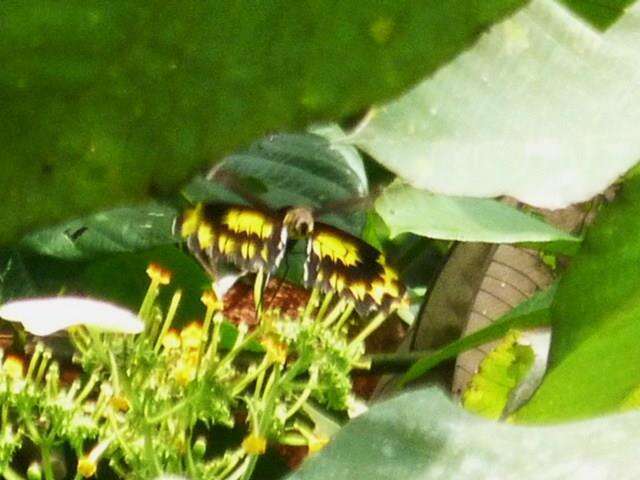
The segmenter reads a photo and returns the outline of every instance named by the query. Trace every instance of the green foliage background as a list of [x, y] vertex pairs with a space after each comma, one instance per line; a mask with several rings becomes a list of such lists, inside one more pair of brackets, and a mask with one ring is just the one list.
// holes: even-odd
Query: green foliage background
[[31, 229], [107, 206], [174, 191], [200, 168], [207, 167], [240, 146], [271, 131], [301, 128], [316, 120], [346, 117], [400, 93], [469, 45], [488, 25], [522, 5], [524, 0], [388, 0], [365, 5], [355, 1], [320, 0], [312, 1], [231, 2], [192, 0], [143, 2], [82, 0], [63, 2], [43, 0], [7, 0], [1, 4], [0, 56], [3, 65], [0, 74], [0, 133], [3, 201], [0, 207], [0, 242], [6, 242]]

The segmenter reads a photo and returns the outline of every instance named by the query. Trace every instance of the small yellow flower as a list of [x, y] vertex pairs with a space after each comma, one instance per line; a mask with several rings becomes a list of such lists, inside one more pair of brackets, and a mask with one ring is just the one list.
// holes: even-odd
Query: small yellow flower
[[181, 346], [181, 342], [180, 337], [176, 329], [170, 329], [164, 336], [162, 340], [162, 344], [164, 348], [168, 350], [172, 349], [176, 349]]
[[202, 326], [199, 322], [193, 322], [184, 328], [180, 334], [182, 345], [184, 350], [195, 350], [199, 349], [204, 335], [203, 331]]
[[180, 385], [185, 386], [190, 382], [195, 379], [198, 363], [198, 358], [199, 354], [198, 350], [191, 350], [182, 355], [179, 359], [173, 373], [175, 379]]
[[127, 412], [130, 408], [130, 403], [126, 397], [119, 395], [115, 395], [117, 396], [112, 397], [110, 401], [111, 406], [115, 409], [122, 412]]
[[242, 442], [242, 447], [248, 454], [255, 455], [261, 455], [266, 452], [266, 448], [267, 442], [265, 438], [261, 436], [253, 434], [249, 434]]
[[5, 360], [2, 368], [6, 375], [10, 378], [14, 380], [18, 380], [24, 378], [24, 364], [23, 360], [19, 357], [14, 355], [9, 355]]
[[155, 263], [150, 263], [146, 271], [146, 272], [153, 282], [154, 280], [159, 284], [166, 285], [170, 283], [172, 275], [170, 271]]
[[309, 439], [308, 444], [309, 454], [314, 454], [323, 449], [329, 442], [329, 438], [322, 436], [318, 436], [314, 435]]
[[196, 370], [194, 366], [188, 363], [181, 360], [176, 367], [173, 374], [176, 381], [179, 385], [185, 386], [192, 381], [195, 377]]
[[285, 364], [288, 352], [287, 345], [284, 343], [279, 341], [272, 336], [266, 336], [262, 338], [261, 343], [266, 350], [268, 358], [273, 362], [279, 364]]
[[201, 299], [202, 303], [208, 308], [216, 310], [222, 310], [223, 306], [223, 302], [217, 296], [213, 290], [207, 290], [202, 294]]
[[113, 439], [108, 439], [100, 442], [87, 454], [80, 458], [79, 458], [77, 466], [77, 471], [82, 477], [87, 478], [94, 476], [97, 471], [97, 464], [103, 454], [109, 447]]
[[97, 463], [92, 459], [90, 455], [88, 455], [83, 457], [78, 460], [77, 469], [78, 472], [82, 477], [87, 478], [91, 477], [95, 475], [97, 471]]

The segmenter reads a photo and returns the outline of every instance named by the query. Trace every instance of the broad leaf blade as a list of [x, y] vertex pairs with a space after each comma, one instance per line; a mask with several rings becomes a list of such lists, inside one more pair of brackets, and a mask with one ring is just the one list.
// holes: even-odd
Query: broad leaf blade
[[640, 177], [635, 176], [627, 181], [613, 204], [606, 207], [586, 236], [582, 249], [574, 259], [568, 271], [561, 279], [552, 309], [553, 334], [550, 352], [550, 368], [542, 384], [530, 402], [517, 413], [516, 419], [529, 422], [554, 421], [587, 417], [615, 410], [640, 382], [640, 373], [632, 366], [640, 364], [640, 243]]
[[[361, 158], [355, 148], [346, 146], [337, 151], [325, 138], [310, 134], [274, 135], [257, 142], [246, 151], [226, 157], [217, 168], [254, 181], [246, 183], [254, 189], [259, 185], [264, 191], [252, 193], [274, 209], [292, 205], [318, 205], [343, 199], [354, 199], [367, 193], [367, 185]], [[68, 260], [83, 260], [114, 253], [137, 252], [180, 241], [172, 233], [172, 224], [178, 212], [174, 207], [156, 202], [150, 202], [141, 206], [112, 209], [31, 233], [21, 241], [20, 246], [32, 253]], [[184, 195], [192, 201], [206, 200], [235, 203], [247, 203], [244, 199], [223, 183], [198, 177], [185, 188]], [[335, 224], [358, 234], [364, 221], [362, 213], [347, 210], [332, 215]]]
[[612, 25], [618, 18], [624, 14], [625, 10], [629, 5], [633, 4], [636, 0], [560, 0], [578, 14], [600, 29], [605, 29]]
[[370, 411], [346, 425], [324, 451], [307, 461], [290, 479], [299, 480], [365, 478], [369, 480], [424, 480], [470, 478], [481, 480], [505, 479], [544, 480], [555, 478], [634, 479], [640, 475], [637, 453], [640, 443], [636, 433], [640, 427], [640, 413], [636, 412], [593, 420], [545, 428], [516, 426], [492, 422], [473, 416], [454, 404], [439, 390], [432, 388], [410, 392], [372, 407]]
[[57, 2], [49, 0], [6, 1], [2, 5], [0, 93], [0, 142], [3, 146], [2, 157], [0, 242], [5, 243], [39, 226], [53, 223], [103, 208], [175, 190], [194, 174], [240, 146], [270, 131], [302, 128], [316, 120], [336, 119], [356, 113], [373, 103], [389, 99], [437, 68], [475, 40], [479, 31], [522, 5], [525, 0], [453, 0], [387, 1], [363, 6], [360, 2], [323, 0], [311, 3], [286, 0], [252, 3], [198, 0], [136, 2], [88, 0]]
[[636, 4], [604, 33], [597, 31], [556, 0], [534, 0], [514, 16], [495, 26], [472, 47], [400, 99], [373, 112], [369, 121], [349, 138], [383, 164], [415, 186], [441, 194], [487, 197], [508, 195], [535, 206], [557, 208], [588, 199], [600, 192], [636, 163], [640, 155], [640, 110], [628, 107], [640, 101], [637, 85], [640, 81], [640, 4]]
[[510, 206], [492, 199], [480, 199], [439, 195], [398, 183], [393, 183], [376, 202], [376, 209], [389, 228], [392, 236], [408, 232], [433, 238], [466, 241], [497, 243], [539, 242], [559, 241], [578, 243], [579, 239], [557, 229], [539, 218], [528, 215]]

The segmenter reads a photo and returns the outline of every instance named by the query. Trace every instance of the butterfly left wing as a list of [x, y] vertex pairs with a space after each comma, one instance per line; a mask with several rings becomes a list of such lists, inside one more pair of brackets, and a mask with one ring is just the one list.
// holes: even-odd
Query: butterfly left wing
[[238, 205], [206, 204], [199, 204], [188, 210], [175, 221], [174, 232], [186, 240], [188, 247], [204, 267], [218, 282], [218, 270], [221, 263], [231, 264], [238, 268], [242, 273], [262, 271], [269, 274], [276, 270], [284, 256], [288, 235], [280, 216], [257, 208]]

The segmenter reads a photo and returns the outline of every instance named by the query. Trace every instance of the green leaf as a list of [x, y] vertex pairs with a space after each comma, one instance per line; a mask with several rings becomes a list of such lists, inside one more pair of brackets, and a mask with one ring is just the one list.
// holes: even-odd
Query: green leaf
[[636, 0], [560, 0], [566, 5], [578, 14], [600, 29], [605, 29], [612, 25], [625, 11], [628, 6], [633, 4]]
[[211, 281], [209, 277], [196, 261], [189, 254], [171, 246], [163, 246], [154, 249], [136, 253], [115, 254], [89, 262], [75, 275], [70, 278], [71, 288], [80, 290], [84, 294], [113, 301], [137, 311], [148, 288], [149, 278], [145, 271], [150, 262], [157, 263], [172, 272], [171, 284], [161, 289], [160, 301], [166, 308], [174, 291], [178, 289], [184, 290], [177, 318], [189, 321], [204, 317], [205, 308], [200, 299], [203, 291], [210, 287]]
[[[636, 4], [603, 34], [594, 29], [556, 0], [534, 0], [515, 15], [496, 25], [473, 46], [401, 98], [372, 112], [368, 119], [347, 138], [414, 186], [442, 194], [485, 197], [508, 195], [535, 206], [555, 208], [586, 200], [599, 193], [640, 159], [640, 110], [627, 107], [640, 101], [638, 86], [640, 79], [640, 4]], [[585, 1], [589, 8], [603, 2]]]
[[32, 252], [66, 260], [79, 260], [91, 258], [101, 254], [131, 252], [177, 242], [172, 233], [172, 223], [177, 213], [176, 209], [153, 202], [139, 207], [126, 207], [100, 212], [85, 218], [76, 219], [57, 226], [41, 230], [28, 235], [22, 240], [20, 246]]
[[613, 204], [606, 206], [591, 229], [587, 232], [582, 248], [561, 280], [552, 309], [553, 332], [549, 358], [549, 370], [535, 395], [516, 415], [516, 420], [524, 422], [545, 422], [588, 417], [616, 410], [640, 383], [640, 373], [632, 367], [640, 362], [640, 268], [640, 177], [634, 176], [625, 183]]
[[19, 251], [5, 248], [0, 251], [0, 302], [4, 303], [9, 300], [22, 297], [33, 296], [37, 294], [37, 288], [30, 272], [29, 272]]
[[[415, 362], [401, 379], [401, 386], [420, 377], [443, 361], [455, 357], [461, 353], [502, 337], [511, 329], [521, 329], [549, 325], [550, 321], [550, 307], [556, 292], [556, 283], [545, 290], [538, 292], [533, 296], [520, 304], [508, 313], [487, 327], [459, 339], [435, 351], [425, 355], [420, 352], [413, 352], [413, 356], [423, 356]], [[372, 365], [376, 364], [375, 360]]]
[[479, 199], [464, 197], [452, 197], [434, 194], [396, 182], [386, 189], [376, 203], [376, 210], [388, 226], [393, 237], [405, 232], [409, 232], [433, 238], [494, 243], [539, 242], [558, 241], [579, 242], [579, 239], [557, 229], [538, 218], [519, 211], [515, 208], [492, 199]]
[[[211, 181], [199, 176], [184, 189], [184, 196], [192, 202], [211, 201], [250, 203], [252, 199], [242, 198], [243, 190], [273, 210], [297, 205], [318, 208], [335, 203], [348, 201], [340, 210], [323, 215], [319, 219], [355, 234], [360, 235], [365, 220], [363, 212], [353, 212], [349, 201], [368, 195], [368, 187], [362, 159], [355, 148], [348, 146], [336, 147], [327, 138], [314, 134], [276, 134], [255, 142], [247, 150], [228, 156], [215, 167], [216, 175], [231, 177], [226, 186], [223, 181]], [[262, 187], [259, 191], [252, 184], [259, 183]]]
[[497, 347], [487, 354], [480, 364], [478, 372], [473, 376], [462, 398], [463, 406], [469, 411], [490, 419], [499, 419], [502, 415], [512, 392], [528, 373], [534, 362], [535, 355], [531, 346], [518, 344], [520, 332], [512, 330], [505, 336]]
[[0, 244], [15, 239], [32, 229], [118, 204], [175, 190], [197, 170], [269, 131], [302, 128], [315, 120], [336, 119], [359, 112], [372, 103], [388, 99], [433, 71], [473, 42], [484, 28], [524, 4], [524, 0], [472, 0], [462, 3], [454, 0], [386, 1], [364, 6], [360, 2], [321, 0], [311, 4], [289, 0], [244, 3], [209, 0], [154, 1], [139, 3], [122, 1], [72, 0], [61, 3], [49, 0], [3, 1], [0, 37], [0, 102], [3, 107], [0, 125], [3, 203], [1, 209]]
[[525, 427], [487, 421], [469, 414], [453, 403], [439, 389], [429, 388], [405, 393], [393, 399], [373, 406], [369, 411], [346, 425], [324, 451], [304, 463], [302, 467], [291, 476], [289, 480], [312, 480], [360, 478], [370, 480], [432, 480], [445, 478], [486, 480], [495, 479], [541, 480], [567, 478], [611, 478], [632, 479], [640, 475], [637, 453], [640, 443], [636, 434], [640, 426], [640, 413], [635, 412], [587, 421], [548, 427]]

